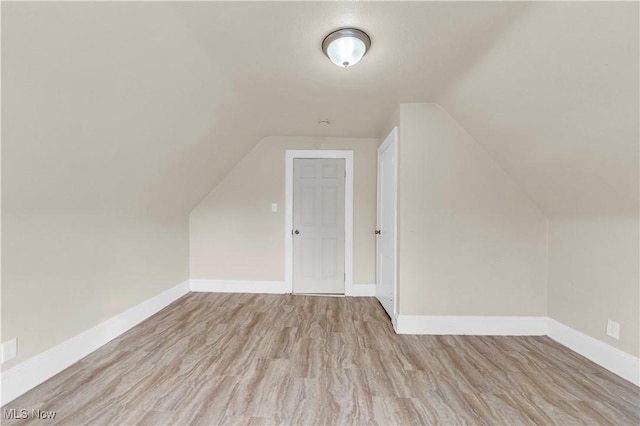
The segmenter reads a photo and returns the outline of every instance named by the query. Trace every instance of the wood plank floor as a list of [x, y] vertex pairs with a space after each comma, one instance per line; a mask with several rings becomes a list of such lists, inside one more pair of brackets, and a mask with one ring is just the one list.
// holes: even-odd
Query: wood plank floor
[[172, 424], [245, 424], [249, 425], [270, 424], [510, 424], [640, 424], [640, 389], [545, 337], [409, 336], [395, 335], [385, 314], [375, 298], [342, 298], [305, 296], [190, 293], [159, 313], [3, 408], [56, 410], [56, 420], [3, 420], [2, 424]]

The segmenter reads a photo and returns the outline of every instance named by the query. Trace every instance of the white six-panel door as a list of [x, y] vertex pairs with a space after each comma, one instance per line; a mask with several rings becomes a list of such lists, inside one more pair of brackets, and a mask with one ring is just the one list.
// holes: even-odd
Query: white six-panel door
[[295, 158], [293, 163], [293, 291], [297, 293], [344, 294], [345, 288], [345, 159], [307, 159]]
[[397, 128], [394, 128], [378, 149], [378, 184], [376, 257], [376, 296], [390, 317], [395, 320], [396, 310], [396, 270], [397, 266], [396, 243], [396, 172], [397, 164], [396, 160], [397, 144]]

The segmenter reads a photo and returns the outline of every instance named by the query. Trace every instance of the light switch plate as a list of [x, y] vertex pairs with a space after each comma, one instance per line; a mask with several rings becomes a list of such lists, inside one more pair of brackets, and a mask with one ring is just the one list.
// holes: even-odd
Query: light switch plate
[[17, 356], [17, 338], [12, 339], [2, 343], [2, 362], [5, 362]]
[[278, 204], [276, 203], [272, 203], [271, 206], [271, 211], [273, 212], [277, 212], [278, 210]]
[[607, 325], [607, 335], [613, 338], [618, 339], [619, 339], [620, 329], [620, 325], [619, 323], [612, 320], [608, 320]]

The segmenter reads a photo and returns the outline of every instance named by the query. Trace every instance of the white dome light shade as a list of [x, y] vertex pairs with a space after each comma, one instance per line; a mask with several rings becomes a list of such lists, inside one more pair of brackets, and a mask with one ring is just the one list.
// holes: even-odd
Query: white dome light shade
[[336, 40], [329, 44], [326, 54], [330, 58], [332, 62], [339, 66], [347, 67], [356, 64], [363, 56], [366, 50], [365, 44], [359, 39], [352, 37], [344, 37]]
[[345, 68], [356, 64], [365, 55], [371, 44], [370, 39], [366, 33], [356, 29], [341, 29], [330, 34], [323, 40], [322, 47], [324, 52], [334, 64]]

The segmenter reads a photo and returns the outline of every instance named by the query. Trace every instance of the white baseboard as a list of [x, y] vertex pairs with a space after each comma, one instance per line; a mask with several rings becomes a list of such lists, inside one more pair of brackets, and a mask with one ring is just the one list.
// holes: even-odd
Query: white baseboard
[[[72, 338], [1, 373], [1, 386], [0, 405], [4, 405], [55, 375], [191, 291], [196, 292], [233, 292], [286, 294], [285, 282], [276, 281], [238, 281], [190, 280], [182, 283]], [[392, 321], [397, 334], [538, 336], [545, 335], [640, 387], [640, 359], [547, 317], [430, 316], [398, 315]], [[367, 296], [375, 294], [375, 285], [354, 285], [355, 289], [349, 296]]]
[[519, 336], [538, 336], [545, 335], [547, 331], [547, 317], [514, 317], [500, 316], [496, 317], [488, 316], [433, 316], [411, 315], [398, 315], [395, 324], [396, 333], [403, 334], [456, 335], [496, 335]]
[[250, 281], [228, 280], [216, 280], [190, 279], [190, 290], [193, 292], [207, 292], [230, 293], [256, 293], [279, 294], [287, 293], [286, 285], [284, 281]]
[[[190, 279], [190, 291], [197, 292], [238, 293], [246, 293], [281, 294], [290, 293], [286, 285], [286, 281], [258, 281], [236, 280], [219, 280], [197, 279]], [[354, 284], [345, 287], [345, 296], [360, 297], [371, 297], [375, 296], [375, 284]]]
[[502, 317], [468, 316], [438, 316], [398, 315], [393, 324], [397, 334], [440, 335], [496, 335], [519, 336], [541, 336], [545, 335], [619, 376], [640, 387], [640, 359], [599, 340], [580, 332], [557, 321], [547, 317]]
[[616, 348], [606, 343], [580, 332], [557, 321], [550, 318], [548, 320], [548, 336], [552, 339], [587, 358], [597, 364], [640, 387], [640, 359]]
[[31, 358], [26, 360], [1, 373], [1, 390], [0, 405], [4, 405], [40, 384], [73, 364], [154, 314], [189, 292], [189, 282], [186, 281], [174, 287], [133, 307], [126, 311]]
[[356, 297], [375, 297], [376, 293], [376, 284], [352, 284], [351, 286], [345, 287], [345, 296]]

